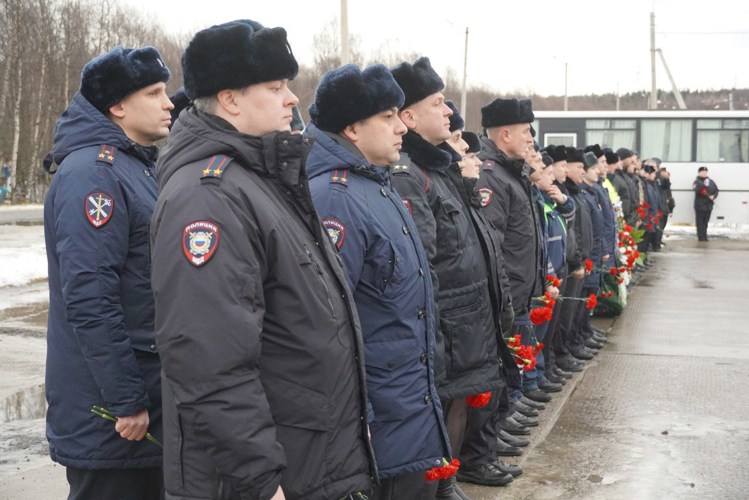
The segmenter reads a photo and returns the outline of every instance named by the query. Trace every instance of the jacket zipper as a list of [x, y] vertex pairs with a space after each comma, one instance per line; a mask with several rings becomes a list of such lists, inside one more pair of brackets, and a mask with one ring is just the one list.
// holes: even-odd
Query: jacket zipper
[[310, 261], [317, 271], [317, 275], [325, 290], [327, 299], [333, 318], [337, 319], [330, 295], [329, 288], [322, 275], [322, 271], [316, 261], [312, 258], [312, 254], [308, 249], [306, 245], [303, 245], [306, 252]]

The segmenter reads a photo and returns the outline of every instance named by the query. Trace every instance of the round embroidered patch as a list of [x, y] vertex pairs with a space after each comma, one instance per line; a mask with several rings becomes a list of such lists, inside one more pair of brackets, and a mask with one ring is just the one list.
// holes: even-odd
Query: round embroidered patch
[[114, 201], [112, 197], [102, 192], [92, 192], [86, 196], [85, 207], [86, 215], [89, 221], [94, 227], [99, 228], [101, 227], [109, 221], [113, 213], [114, 205]]
[[489, 188], [479, 188], [478, 191], [481, 199], [480, 203], [482, 207], [488, 206], [491, 202], [493, 198], [493, 191]]
[[197, 267], [204, 265], [215, 254], [219, 241], [219, 226], [209, 221], [195, 221], [185, 226], [183, 233], [183, 247], [184, 253], [189, 262]]
[[345, 237], [345, 233], [346, 229], [344, 224], [339, 221], [335, 219], [324, 219], [322, 222], [323, 226], [325, 227], [332, 242], [339, 250], [343, 243]]

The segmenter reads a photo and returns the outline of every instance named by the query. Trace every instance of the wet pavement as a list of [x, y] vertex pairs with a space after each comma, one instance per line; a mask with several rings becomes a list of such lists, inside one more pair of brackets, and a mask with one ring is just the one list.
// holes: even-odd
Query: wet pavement
[[[462, 485], [473, 500], [620, 499], [749, 499], [749, 369], [749, 327], [744, 317], [749, 307], [749, 241], [714, 240], [706, 244], [690, 240], [669, 241], [667, 250], [654, 256], [657, 263], [634, 287], [624, 314], [615, 320], [596, 319], [597, 326], [610, 330], [609, 341], [600, 354], [557, 395], [541, 415], [541, 426], [533, 429], [530, 444], [522, 457], [506, 461], [521, 464], [526, 472], [505, 489]], [[42, 281], [13, 289], [0, 288], [0, 305], [13, 299], [13, 307], [0, 307], [0, 499], [64, 498], [68, 491], [63, 468], [50, 462], [44, 432], [43, 380], [45, 351], [44, 324], [46, 283]]]
[[463, 489], [475, 500], [504, 499], [539, 499], [749, 499], [749, 326], [746, 319], [749, 302], [749, 241], [714, 240], [706, 244], [693, 241], [671, 241], [666, 251], [653, 255], [657, 263], [632, 290], [629, 304], [608, 335], [609, 342], [578, 379], [576, 387], [567, 387], [558, 399], [569, 398], [557, 415], [543, 415], [541, 431], [549, 434], [520, 460], [525, 472], [507, 488], [481, 488], [468, 485]]

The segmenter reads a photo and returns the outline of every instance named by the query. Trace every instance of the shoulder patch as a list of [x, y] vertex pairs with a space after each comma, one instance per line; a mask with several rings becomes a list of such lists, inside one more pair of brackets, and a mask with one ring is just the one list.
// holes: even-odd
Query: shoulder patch
[[326, 230], [332, 242], [336, 247], [336, 248], [340, 249], [343, 243], [345, 236], [346, 229], [344, 224], [339, 221], [335, 219], [323, 219], [322, 223]]
[[330, 184], [337, 184], [348, 185], [347, 170], [340, 171], [336, 169], [333, 174], [330, 180]]
[[183, 231], [183, 246], [184, 254], [190, 263], [197, 267], [204, 265], [214, 255], [218, 245], [220, 232], [217, 224], [207, 221], [195, 221], [186, 225]]
[[116, 149], [114, 146], [110, 146], [105, 144], [103, 144], [100, 149], [97, 155], [97, 162], [107, 163], [111, 166], [113, 164], [116, 156]]
[[482, 166], [483, 171], [484, 170], [488, 170], [493, 171], [495, 166], [495, 162], [493, 161], [485, 161]]
[[409, 165], [404, 163], [402, 164], [397, 164], [392, 166], [392, 171], [394, 174], [399, 173], [404, 173], [409, 171]]
[[493, 190], [489, 188], [484, 187], [477, 189], [480, 197], [480, 203], [482, 207], [488, 206], [491, 202], [493, 198]]
[[412, 208], [410, 200], [403, 198], [402, 200], [406, 209], [407, 209], [412, 218], [413, 218], [413, 215]]
[[114, 205], [114, 199], [106, 193], [100, 192], [93, 192], [86, 195], [85, 204], [85, 210], [88, 221], [96, 228], [100, 228], [110, 220], [113, 213]]
[[201, 173], [201, 179], [212, 178], [220, 178], [233, 160], [232, 158], [222, 155], [217, 155], [210, 158]]

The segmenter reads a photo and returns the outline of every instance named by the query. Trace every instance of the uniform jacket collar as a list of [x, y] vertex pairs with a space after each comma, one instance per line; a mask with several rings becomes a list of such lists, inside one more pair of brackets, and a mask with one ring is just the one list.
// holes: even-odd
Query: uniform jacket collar
[[432, 170], [443, 170], [448, 168], [453, 160], [450, 153], [431, 144], [424, 139], [416, 132], [410, 130], [403, 137], [403, 142], [402, 151], [407, 154], [413, 162], [419, 167]]
[[492, 160], [517, 178], [528, 177], [530, 173], [530, 167], [525, 163], [524, 159], [518, 159], [510, 158], [506, 153], [499, 149], [493, 141], [486, 137], [481, 137], [481, 151], [483, 160]]

